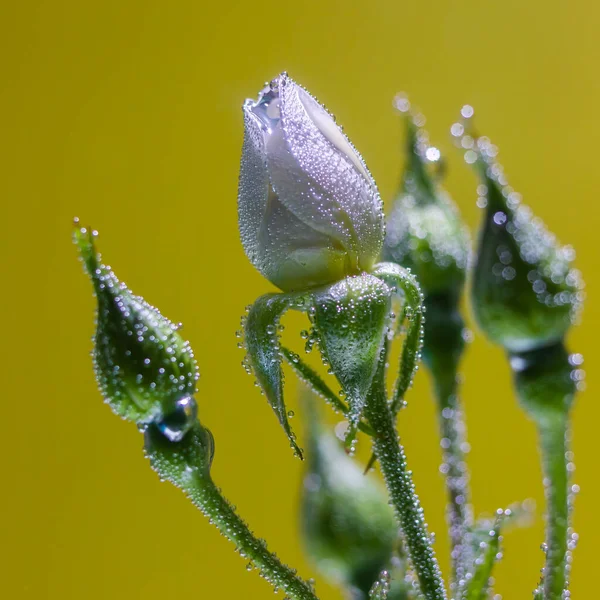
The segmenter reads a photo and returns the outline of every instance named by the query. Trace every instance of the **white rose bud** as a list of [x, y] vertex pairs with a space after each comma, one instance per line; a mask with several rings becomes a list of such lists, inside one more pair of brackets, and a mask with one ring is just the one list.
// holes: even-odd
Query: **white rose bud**
[[299, 291], [340, 280], [347, 276], [369, 271], [379, 257], [384, 235], [384, 220], [382, 203], [375, 183], [364, 162], [330, 114], [305, 90], [284, 73], [275, 79], [260, 93], [257, 101], [248, 100], [243, 104], [245, 133], [241, 164], [238, 201], [239, 226], [243, 246], [250, 260], [263, 275], [283, 291]]

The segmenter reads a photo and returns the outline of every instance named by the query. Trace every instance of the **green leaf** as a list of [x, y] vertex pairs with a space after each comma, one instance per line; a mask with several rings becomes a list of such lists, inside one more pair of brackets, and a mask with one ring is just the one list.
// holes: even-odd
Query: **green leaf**
[[296, 437], [289, 424], [284, 398], [283, 383], [283, 374], [281, 366], [282, 356], [278, 333], [279, 321], [282, 315], [302, 297], [295, 294], [267, 294], [257, 299], [251, 308], [244, 325], [247, 358], [258, 382], [284, 430], [296, 455], [302, 459], [303, 454], [296, 442]]
[[147, 423], [164, 418], [165, 433], [175, 439], [182, 436], [196, 420], [196, 406], [192, 396], [195, 392], [198, 369], [189, 343], [183, 340], [177, 331], [179, 327], [168, 320], [142, 298], [133, 294], [116, 276], [110, 268], [102, 264], [94, 244], [95, 231], [77, 226], [74, 232], [74, 240], [79, 250], [86, 270], [92, 280], [98, 304], [96, 333], [94, 339], [93, 359], [99, 387], [106, 401], [117, 415], [138, 423]]
[[372, 272], [374, 276], [382, 280], [391, 288], [404, 293], [403, 315], [407, 322], [407, 332], [402, 349], [398, 377], [392, 402], [392, 409], [395, 414], [399, 409], [406, 393], [411, 386], [421, 355], [421, 350], [423, 342], [423, 323], [424, 319], [423, 296], [416, 278], [406, 269], [394, 263], [378, 263]]
[[350, 426], [347, 437], [347, 444], [353, 441], [379, 359], [390, 309], [390, 290], [382, 281], [370, 275], [364, 274], [347, 278], [313, 294], [314, 307], [311, 311], [323, 356], [329, 363], [347, 397], [349, 407], [348, 418]]
[[[329, 387], [317, 373], [305, 362], [297, 355], [282, 345], [281, 350], [288, 363], [299, 379], [308, 386], [313, 393], [322, 398], [337, 412], [347, 415], [349, 410], [347, 406]], [[358, 428], [365, 433], [372, 436], [374, 433], [368, 424], [361, 421]]]

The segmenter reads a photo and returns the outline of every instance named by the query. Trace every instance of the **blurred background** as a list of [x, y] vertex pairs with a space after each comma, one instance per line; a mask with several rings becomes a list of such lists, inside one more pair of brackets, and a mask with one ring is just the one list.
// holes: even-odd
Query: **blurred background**
[[[598, 501], [596, 373], [600, 355], [592, 337], [598, 334], [598, 164], [600, 85], [597, 75], [600, 5], [591, 2], [443, 0], [437, 2], [310, 0], [262, 4], [227, 0], [199, 2], [25, 0], [3, 3], [0, 12], [1, 227], [3, 419], [0, 569], [6, 598], [160, 598], [181, 596], [265, 598], [273, 590], [255, 574], [246, 574], [245, 563], [173, 486], [160, 483], [141, 453], [142, 440], [135, 427], [115, 419], [96, 391], [90, 358], [94, 302], [71, 241], [72, 218], [76, 215], [100, 231], [99, 246], [120, 277], [173, 320], [183, 322], [202, 370], [199, 397], [201, 417], [217, 438], [214, 477], [260, 537], [307, 578], [316, 574], [301, 552], [296, 517], [301, 471], [269, 407], [243, 371], [234, 333], [245, 305], [271, 289], [245, 258], [237, 233], [236, 193], [242, 133], [241, 102], [257, 93], [264, 81], [285, 69], [332, 110], [366, 160], [389, 207], [399, 181], [403, 128], [391, 100], [402, 89], [425, 114], [432, 141], [450, 161], [446, 185], [473, 229], [482, 215], [475, 205], [477, 182], [450, 141], [449, 128], [464, 103], [474, 105], [478, 130], [498, 144], [509, 181], [563, 242], [574, 243], [589, 293], [581, 326], [570, 335], [569, 346], [585, 355], [589, 390], [578, 398], [574, 421], [575, 481], [582, 489], [576, 503], [575, 529], [582, 534], [574, 562], [572, 587], [574, 598], [592, 598], [597, 580]], [[497, 570], [497, 590], [506, 598], [529, 598], [542, 564], [543, 495], [533, 426], [515, 404], [504, 356], [477, 333], [463, 364], [473, 489], [476, 512], [489, 511], [530, 496], [538, 502], [538, 515], [531, 527], [506, 534], [504, 559]], [[449, 566], [437, 426], [426, 373], [421, 371], [399, 425], [443, 569]], [[341, 598], [320, 579], [316, 589], [323, 600]], [[295, 387], [289, 386], [290, 405], [295, 406]]]

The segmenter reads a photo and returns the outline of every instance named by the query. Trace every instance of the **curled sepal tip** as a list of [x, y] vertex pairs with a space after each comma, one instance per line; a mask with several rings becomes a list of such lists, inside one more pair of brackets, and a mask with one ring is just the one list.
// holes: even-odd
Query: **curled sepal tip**
[[347, 398], [349, 408], [348, 417], [350, 425], [346, 442], [351, 443], [356, 432], [370, 386], [379, 361], [390, 310], [390, 290], [384, 282], [371, 275], [365, 274], [346, 278], [313, 294], [313, 307], [309, 312], [313, 319], [315, 328], [319, 336], [321, 352], [340, 383]]
[[299, 458], [303, 459], [303, 453], [296, 441], [296, 437], [289, 424], [287, 411], [284, 400], [282, 362], [282, 352], [279, 342], [279, 322], [282, 315], [293, 304], [301, 300], [301, 296], [294, 294], [267, 294], [257, 299], [250, 309], [244, 324], [245, 343], [247, 352], [247, 361], [267, 399], [289, 439], [291, 447]]
[[189, 343], [183, 340], [177, 331], [178, 327], [140, 297], [133, 294], [124, 283], [120, 282], [110, 267], [103, 265], [94, 245], [95, 232], [79, 226], [77, 220], [73, 236], [86, 270], [92, 280], [97, 301], [97, 319], [93, 353], [95, 371], [101, 393], [114, 412], [123, 418], [142, 424], [154, 421], [162, 423], [165, 434], [174, 439], [179, 439], [196, 420], [196, 405], [193, 398], [198, 377], [198, 369]]

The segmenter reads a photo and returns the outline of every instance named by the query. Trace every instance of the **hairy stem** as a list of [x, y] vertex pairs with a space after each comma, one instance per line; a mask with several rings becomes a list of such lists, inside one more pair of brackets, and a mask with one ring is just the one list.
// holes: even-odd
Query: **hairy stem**
[[567, 556], [569, 540], [570, 494], [566, 452], [567, 448], [566, 436], [570, 420], [570, 412], [577, 387], [575, 382], [577, 377], [563, 342], [559, 341], [553, 344], [523, 352], [509, 354], [516, 391], [521, 405], [537, 425], [540, 438], [541, 455], [547, 508], [546, 515], [545, 565], [540, 585], [535, 592], [535, 597], [545, 600], [562, 600], [568, 585], [568, 573]]
[[214, 524], [225, 537], [235, 544], [237, 550], [241, 555], [249, 560], [249, 570], [253, 567], [258, 569], [262, 577], [276, 588], [283, 591], [287, 597], [293, 600], [318, 600], [309, 583], [297, 576], [296, 571], [284, 564], [271, 552], [267, 549], [266, 542], [256, 537], [245, 522], [239, 517], [234, 508], [223, 496], [220, 490], [214, 483], [210, 475], [213, 443], [211, 434], [198, 423], [193, 431], [189, 433], [179, 442], [169, 442], [153, 424], [146, 431], [146, 453], [154, 469], [162, 479], [170, 481], [184, 492], [195, 506]]
[[426, 600], [446, 600], [444, 585], [431, 542], [418, 496], [415, 492], [411, 472], [407, 469], [406, 458], [395, 427], [394, 417], [387, 402], [382, 378], [378, 376], [365, 408], [365, 415], [370, 425], [376, 433], [373, 439], [374, 449], [380, 464], [388, 490], [404, 535], [408, 552], [413, 566], [418, 578], [422, 594]]
[[471, 540], [471, 530], [473, 523], [472, 507], [470, 503], [469, 476], [463, 449], [465, 428], [462, 410], [457, 392], [456, 372], [443, 377], [440, 373], [432, 373], [435, 385], [440, 427], [441, 444], [443, 455], [442, 471], [445, 477], [448, 500], [447, 509], [451, 547], [453, 580], [459, 587], [464, 579], [472, 561]]
[[544, 476], [544, 482], [547, 507], [546, 540], [546, 562], [544, 570], [543, 596], [544, 600], [561, 600], [566, 586], [566, 561], [568, 537], [569, 510], [568, 487], [568, 476], [566, 456], [566, 432], [567, 426], [565, 421], [559, 421], [552, 425], [539, 426], [540, 443]]
[[425, 297], [427, 316], [423, 349], [423, 359], [432, 376], [438, 409], [443, 460], [442, 471], [445, 477], [448, 499], [447, 512], [450, 532], [452, 571], [451, 591], [463, 587], [468, 570], [472, 567], [473, 557], [471, 538], [471, 531], [473, 523], [472, 508], [470, 502], [469, 475], [464, 454], [464, 435], [465, 429], [458, 391], [457, 374], [465, 343], [463, 336], [464, 323], [458, 308], [458, 297], [450, 294]]

